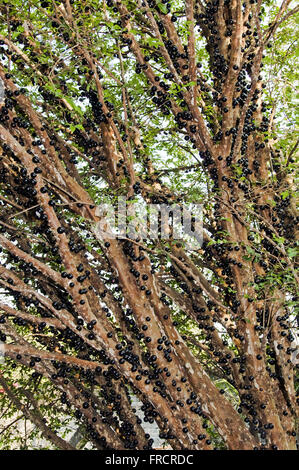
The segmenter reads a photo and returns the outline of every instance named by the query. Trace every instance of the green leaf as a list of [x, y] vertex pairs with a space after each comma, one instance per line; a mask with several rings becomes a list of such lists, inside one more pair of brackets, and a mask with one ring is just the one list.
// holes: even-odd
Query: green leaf
[[287, 190], [281, 193], [281, 195], [283, 200], [285, 200], [288, 196], [289, 198], [289, 191]]
[[161, 12], [165, 14], [169, 13], [168, 12], [166, 5], [161, 3], [158, 3], [158, 6]]
[[77, 129], [84, 131], [84, 127], [80, 124], [70, 124], [70, 126], [69, 126], [72, 133]]
[[67, 96], [64, 97], [64, 98], [73, 109], [75, 111], [79, 114], [81, 115], [79, 116], [83, 116], [83, 114], [84, 114], [82, 110], [79, 106], [75, 104], [73, 100]]
[[293, 248], [289, 248], [287, 249], [287, 253], [290, 258], [293, 258], [299, 255], [299, 251], [297, 247]]

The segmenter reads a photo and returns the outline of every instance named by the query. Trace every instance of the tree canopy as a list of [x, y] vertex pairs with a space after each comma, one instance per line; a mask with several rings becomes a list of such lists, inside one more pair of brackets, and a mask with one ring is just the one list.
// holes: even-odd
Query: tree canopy
[[[298, 8], [289, 0], [214, 0], [4, 0], [0, 7], [0, 335], [4, 356], [0, 370], [0, 449], [32, 448], [35, 437], [44, 436], [43, 449], [152, 449], [154, 442], [145, 423], [156, 423], [162, 440], [173, 449], [296, 449], [298, 399], [296, 395], [298, 304], [298, 236], [295, 188], [297, 146], [295, 84], [298, 74], [295, 67]], [[99, 207], [117, 207], [120, 196], [126, 200], [126, 221], [134, 219], [134, 203], [181, 207], [194, 203], [202, 206], [202, 244], [195, 249], [170, 234], [165, 238], [118, 236], [112, 238], [97, 228], [108, 220]], [[34, 425], [25, 437], [15, 431], [22, 416]], [[80, 433], [76, 442], [69, 437], [74, 427]]]

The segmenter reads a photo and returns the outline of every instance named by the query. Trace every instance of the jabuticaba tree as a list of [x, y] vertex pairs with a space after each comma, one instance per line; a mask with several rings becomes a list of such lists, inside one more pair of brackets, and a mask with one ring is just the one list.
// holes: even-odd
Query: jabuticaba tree
[[[18, 415], [30, 420], [51, 449], [151, 449], [154, 442], [145, 424], [155, 422], [161, 437], [172, 449], [296, 449], [297, 404], [296, 391], [296, 302], [297, 298], [296, 249], [298, 235], [294, 191], [296, 142], [293, 95], [296, 8], [287, 0], [280, 5], [260, 0], [160, 0], [61, 0], [11, 0], [0, 3], [1, 102], [0, 107], [0, 330], [5, 356], [0, 373], [2, 434], [0, 448], [15, 447], [14, 420]], [[203, 244], [195, 250], [178, 240], [99, 236], [96, 226], [104, 217], [96, 208], [103, 203], [117, 204], [117, 196], [150, 204], [178, 204], [196, 202], [203, 205]], [[80, 430], [79, 444], [69, 440], [60, 430], [71, 424]], [[140, 401], [142, 413], [133, 407]]]

